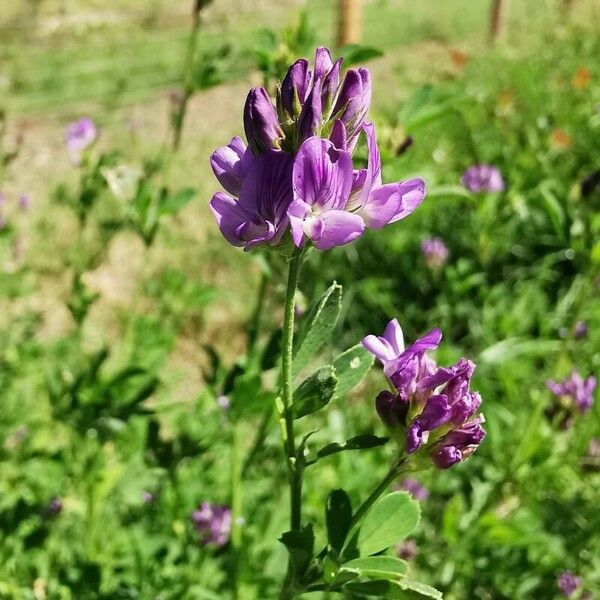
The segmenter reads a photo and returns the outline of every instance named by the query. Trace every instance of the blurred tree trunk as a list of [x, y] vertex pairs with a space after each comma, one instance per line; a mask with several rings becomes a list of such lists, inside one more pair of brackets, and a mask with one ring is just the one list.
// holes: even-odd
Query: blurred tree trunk
[[491, 43], [495, 42], [501, 33], [505, 23], [508, 10], [508, 4], [509, 0], [492, 0], [490, 11], [489, 26], [489, 38]]
[[339, 0], [338, 33], [338, 45], [343, 46], [349, 44], [355, 44], [360, 42], [362, 33], [361, 12], [361, 0]]

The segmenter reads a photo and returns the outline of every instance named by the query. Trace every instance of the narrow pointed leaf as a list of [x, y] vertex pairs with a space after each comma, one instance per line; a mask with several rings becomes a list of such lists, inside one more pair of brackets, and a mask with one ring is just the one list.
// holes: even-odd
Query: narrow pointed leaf
[[334, 282], [323, 294], [316, 305], [312, 308], [307, 317], [304, 325], [301, 329], [297, 339], [297, 344], [294, 355], [293, 364], [293, 377], [297, 376], [310, 360], [314, 356], [329, 337], [337, 321], [341, 308], [342, 287]]

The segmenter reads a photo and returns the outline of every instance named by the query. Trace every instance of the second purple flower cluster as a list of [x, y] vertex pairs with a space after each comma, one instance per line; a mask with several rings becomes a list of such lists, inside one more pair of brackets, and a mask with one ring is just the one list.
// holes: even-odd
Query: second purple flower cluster
[[[329, 50], [321, 47], [317, 49], [312, 72], [306, 59], [297, 60], [289, 69], [279, 87], [275, 105], [264, 88], [250, 89], [244, 109], [244, 127], [248, 146], [238, 136], [213, 153], [210, 161], [214, 174], [228, 193], [218, 192], [212, 198], [210, 206], [223, 236], [233, 245], [249, 250], [259, 245], [278, 246], [288, 230], [296, 248], [309, 242], [322, 251], [346, 244], [358, 238], [366, 228], [379, 228], [399, 220], [412, 213], [425, 198], [425, 184], [420, 178], [383, 185], [381, 174], [381, 163], [374, 126], [367, 119], [371, 98], [371, 81], [368, 69], [350, 69], [341, 77], [341, 59], [333, 62]], [[356, 167], [352, 157], [360, 135], [366, 138], [368, 161], [365, 168]]]
[[402, 331], [398, 322], [395, 318], [387, 326], [382, 336], [368, 335], [362, 343], [383, 365], [385, 373], [393, 389], [380, 392], [376, 399], [376, 408], [380, 418], [393, 435], [399, 436], [406, 451], [411, 454], [426, 446], [435, 464], [441, 468], [448, 468], [470, 456], [477, 448], [485, 436], [483, 415], [475, 415], [481, 404], [481, 394], [470, 390], [470, 381], [475, 369], [474, 363], [463, 358], [450, 367], [439, 367], [426, 352], [437, 349], [443, 335], [439, 329], [434, 329], [405, 349]]

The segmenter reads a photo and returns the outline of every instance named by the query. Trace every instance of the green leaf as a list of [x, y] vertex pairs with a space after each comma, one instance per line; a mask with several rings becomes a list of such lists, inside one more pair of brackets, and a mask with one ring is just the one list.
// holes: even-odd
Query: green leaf
[[362, 582], [351, 582], [346, 584], [343, 589], [352, 593], [370, 596], [376, 596], [391, 600], [421, 600], [424, 598], [432, 598], [436, 600], [443, 600], [442, 593], [430, 586], [402, 578], [397, 581], [381, 580]]
[[312, 559], [314, 551], [314, 534], [312, 525], [310, 523], [300, 530], [290, 531], [283, 533], [279, 541], [286, 546], [290, 555], [292, 564], [297, 575], [300, 576], [306, 571]]
[[341, 489], [330, 491], [330, 493], [327, 499], [325, 519], [326, 519], [327, 536], [329, 544], [335, 551], [339, 553], [342, 547], [351, 525], [352, 513], [351, 501], [347, 493]]
[[189, 203], [194, 197], [197, 191], [193, 188], [183, 188], [174, 194], [166, 197], [159, 207], [159, 215], [166, 215], [176, 213]]
[[318, 411], [329, 403], [335, 394], [337, 379], [334, 369], [329, 365], [318, 370], [300, 384], [294, 394], [294, 418], [300, 418]]
[[359, 344], [347, 350], [341, 354], [334, 360], [333, 365], [338, 381], [336, 392], [336, 398], [343, 397], [351, 390], [363, 380], [373, 364], [375, 358], [363, 346]]
[[380, 579], [397, 579], [406, 574], [408, 565], [404, 560], [391, 556], [371, 556], [352, 560], [342, 565], [342, 569], [349, 569], [353, 571], [358, 571], [361, 576]]
[[418, 502], [405, 492], [392, 492], [379, 500], [374, 504], [366, 515], [358, 531], [357, 546], [363, 556], [377, 553], [397, 543], [407, 537], [417, 526], [420, 516], [420, 510]]
[[317, 453], [317, 460], [342, 451], [368, 449], [385, 445], [389, 440], [389, 438], [381, 437], [371, 434], [361, 434], [349, 439], [342, 443], [334, 442], [327, 445], [320, 449]]
[[297, 338], [298, 341], [293, 360], [293, 377], [297, 376], [310, 360], [318, 351], [330, 335], [337, 321], [341, 308], [342, 287], [334, 282], [323, 294], [316, 305], [310, 311], [306, 319], [305, 325], [301, 330]]
[[415, 592], [413, 594], [402, 596], [391, 596], [394, 598], [420, 598], [424, 597], [428, 598], [432, 598], [436, 600], [443, 600], [443, 596], [440, 591], [426, 584], [420, 582], [403, 578], [396, 583], [402, 590], [406, 591]]

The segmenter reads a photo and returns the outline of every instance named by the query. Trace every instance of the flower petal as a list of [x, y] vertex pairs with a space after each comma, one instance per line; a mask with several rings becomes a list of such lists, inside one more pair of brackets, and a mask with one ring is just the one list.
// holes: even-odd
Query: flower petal
[[314, 77], [315, 81], [323, 77], [330, 72], [333, 66], [333, 63], [330, 51], [324, 47], [318, 47], [315, 54]]
[[399, 184], [388, 184], [383, 186], [377, 187], [371, 190], [367, 200], [359, 210], [365, 221], [367, 227], [375, 229], [381, 228], [387, 224], [400, 212], [402, 204], [402, 196], [399, 190]]
[[235, 136], [231, 140], [229, 144], [221, 147], [211, 154], [210, 161], [211, 167], [216, 177], [223, 187], [230, 193], [235, 196], [239, 196], [244, 168], [249, 161], [243, 159], [246, 150], [246, 146], [240, 137]]
[[341, 150], [347, 150], [347, 136], [346, 129], [342, 121], [338, 119], [334, 122], [329, 139], [331, 140], [335, 147]]
[[217, 192], [213, 197], [209, 204], [221, 232], [227, 241], [234, 246], [242, 246], [246, 243], [239, 237], [238, 232], [240, 226], [251, 218], [251, 214], [244, 210], [235, 199], [222, 192]]
[[342, 209], [347, 202], [352, 184], [352, 162], [350, 156], [347, 152], [336, 149], [332, 142], [315, 137], [312, 137], [302, 144], [295, 159], [293, 169], [293, 191], [295, 200], [300, 200], [312, 206], [316, 206], [321, 210]]
[[364, 347], [383, 363], [395, 360], [404, 350], [404, 342], [402, 329], [396, 318], [389, 322], [384, 331], [382, 336], [369, 335], [364, 338], [362, 343]]
[[377, 144], [375, 129], [373, 123], [365, 123], [362, 127], [367, 140], [368, 158], [367, 168], [355, 171], [353, 186], [352, 185], [351, 199], [347, 207], [350, 211], [362, 208], [367, 202], [372, 189], [381, 185], [381, 163], [379, 151]]
[[270, 150], [253, 159], [249, 169], [242, 183], [239, 202], [242, 208], [253, 214], [257, 213], [264, 220], [273, 223], [278, 233], [288, 223], [287, 211], [292, 199], [291, 181], [292, 177], [292, 158], [286, 153], [280, 151]]
[[364, 230], [365, 226], [362, 218], [358, 215], [341, 210], [330, 210], [323, 213], [318, 217], [309, 219], [305, 222], [305, 232], [313, 241], [316, 248], [320, 250], [326, 250], [349, 243], [360, 237]]
[[290, 221], [291, 233], [294, 244], [298, 247], [302, 247], [303, 243], [304, 229], [304, 221], [306, 217], [310, 212], [310, 206], [301, 200], [294, 200], [288, 209], [288, 216]]
[[425, 182], [419, 178], [408, 180], [398, 184], [401, 197], [401, 205], [399, 211], [389, 222], [392, 223], [402, 219], [411, 214], [423, 202], [426, 193]]

